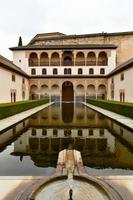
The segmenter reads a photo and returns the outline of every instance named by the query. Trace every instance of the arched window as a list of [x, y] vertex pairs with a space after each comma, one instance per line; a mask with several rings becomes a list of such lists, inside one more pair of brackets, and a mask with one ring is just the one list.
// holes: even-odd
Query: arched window
[[54, 52], [51, 57], [51, 66], [60, 66], [60, 61], [59, 54], [56, 52]]
[[87, 56], [87, 66], [96, 66], [96, 56], [94, 52], [89, 52]]
[[53, 74], [56, 75], [57, 73], [57, 68], [54, 68], [53, 70]]
[[82, 68], [79, 68], [78, 70], [78, 74], [82, 74]]
[[49, 61], [48, 54], [44, 52], [42, 54], [41, 52], [40, 61], [40, 66], [49, 66]]
[[92, 68], [89, 69], [89, 74], [94, 74], [94, 69]]
[[38, 66], [38, 57], [36, 53], [31, 53], [29, 57], [29, 66]]
[[78, 52], [76, 56], [76, 60], [75, 65], [78, 66], [84, 66], [85, 64], [85, 57], [83, 52]]
[[100, 52], [98, 58], [98, 66], [107, 66], [108, 64], [108, 60], [106, 52]]
[[100, 74], [105, 74], [105, 69], [103, 68], [100, 69]]
[[31, 73], [32, 75], [36, 75], [36, 69], [31, 69]]
[[44, 69], [46, 68], [42, 69], [42, 75], [46, 75], [47, 73], [46, 69]]

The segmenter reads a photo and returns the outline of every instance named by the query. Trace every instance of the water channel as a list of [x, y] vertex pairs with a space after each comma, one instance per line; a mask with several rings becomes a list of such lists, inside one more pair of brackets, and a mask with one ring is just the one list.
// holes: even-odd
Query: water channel
[[85, 106], [81, 103], [74, 104], [70, 103], [56, 103], [49, 107], [48, 107], [16, 125], [5, 131], [0, 133], [0, 176], [31, 175], [49, 175], [55, 172], [59, 151], [71, 147], [81, 152], [84, 165], [87, 171], [91, 175], [103, 175], [120, 174], [133, 175], [133, 133], [132, 131], [113, 121], [101, 114]]

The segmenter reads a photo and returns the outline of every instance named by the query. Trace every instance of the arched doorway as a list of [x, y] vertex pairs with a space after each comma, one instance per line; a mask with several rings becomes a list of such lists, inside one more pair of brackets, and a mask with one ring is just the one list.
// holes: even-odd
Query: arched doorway
[[62, 88], [62, 101], [74, 101], [74, 95], [73, 84], [69, 81], [67, 81], [63, 83]]

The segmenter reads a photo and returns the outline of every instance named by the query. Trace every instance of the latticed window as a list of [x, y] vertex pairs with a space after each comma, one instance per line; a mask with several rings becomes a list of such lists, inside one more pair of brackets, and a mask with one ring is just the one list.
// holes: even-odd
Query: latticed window
[[42, 70], [42, 74], [45, 75], [47, 74], [47, 72], [45, 68], [43, 69]]
[[57, 73], [57, 68], [54, 68], [53, 70], [53, 74], [56, 75]]
[[12, 74], [12, 81], [15, 82], [16, 80], [15, 74]]
[[120, 76], [120, 80], [123, 81], [124, 79], [124, 73], [121, 73]]
[[100, 69], [100, 74], [105, 74], [105, 69], [103, 68]]
[[89, 69], [89, 74], [94, 74], [94, 69], [92, 68]]
[[32, 75], [36, 75], [36, 69], [31, 69], [31, 73]]
[[82, 74], [82, 69], [80, 67], [78, 70], [78, 74]]

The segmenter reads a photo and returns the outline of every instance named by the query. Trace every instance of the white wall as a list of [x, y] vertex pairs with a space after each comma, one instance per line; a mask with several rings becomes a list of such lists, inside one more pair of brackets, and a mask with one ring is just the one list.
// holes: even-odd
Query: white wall
[[[22, 83], [23, 77], [20, 75], [12, 72], [1, 67], [0, 68], [0, 103], [11, 102], [11, 90], [16, 90], [16, 101], [19, 101], [23, 100], [22, 97]], [[29, 82], [27, 78], [25, 78], [25, 100], [28, 100], [29, 98]], [[15, 74], [16, 80], [14, 83], [12, 80], [12, 73]]]
[[[24, 71], [28, 74], [31, 75], [31, 69], [34, 68], [36, 69], [36, 75], [42, 75], [42, 68], [46, 68], [47, 70], [47, 75], [53, 75], [52, 71], [54, 67], [55, 68], [58, 68], [58, 74], [63, 75], [64, 75], [64, 68], [71, 68], [72, 70], [72, 75], [77, 75], [78, 68], [83, 68], [83, 75], [88, 75], [89, 73], [89, 68], [93, 68], [94, 70], [94, 75], [100, 75], [100, 68], [104, 68], [105, 70], [105, 74], [107, 74], [109, 73], [115, 68], [116, 64], [116, 50], [111, 50], [110, 55], [108, 58], [108, 66], [73, 66], [69, 67], [59, 66], [50, 66], [42, 67], [44, 66], [38, 67], [40, 66], [34, 67], [29, 67], [28, 60], [28, 52], [24, 50], [19, 50], [17, 51], [13, 51], [13, 63], [18, 66]], [[32, 51], [30, 52], [34, 52], [38, 53], [38, 51]], [[40, 51], [39, 52], [40, 54]]]
[[122, 82], [120, 79], [120, 74], [122, 73], [119, 73], [113, 76], [108, 79], [108, 99], [111, 99], [111, 79], [114, 78], [114, 100], [119, 101], [120, 101], [120, 90], [124, 90], [125, 92], [125, 101], [128, 102], [133, 102], [133, 67], [123, 71], [124, 73], [124, 79]]

